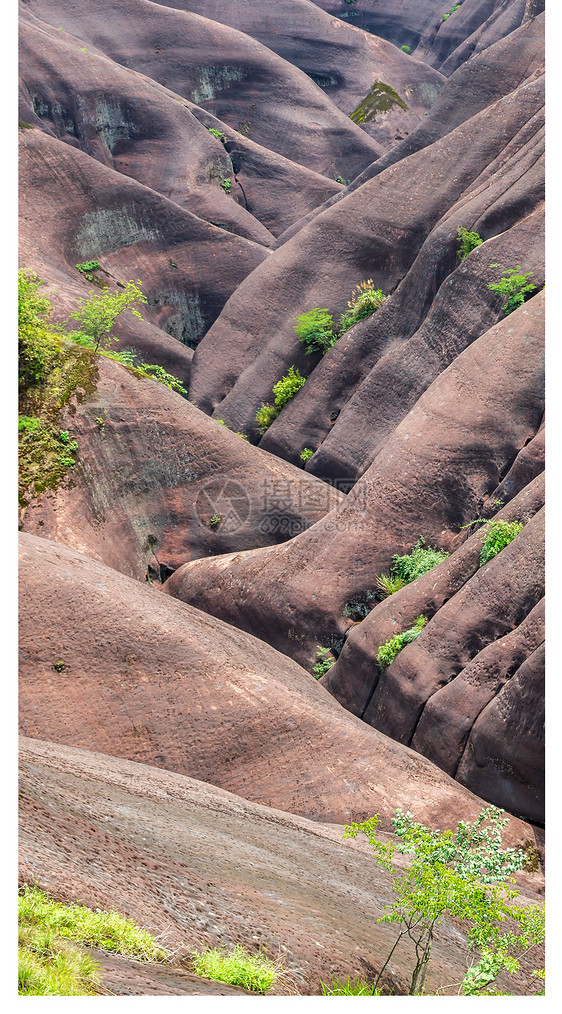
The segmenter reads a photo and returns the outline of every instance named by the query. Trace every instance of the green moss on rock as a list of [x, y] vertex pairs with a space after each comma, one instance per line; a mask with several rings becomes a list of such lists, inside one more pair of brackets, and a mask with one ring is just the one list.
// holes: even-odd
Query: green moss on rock
[[350, 115], [350, 119], [357, 124], [369, 122], [397, 107], [407, 111], [408, 107], [406, 103], [391, 86], [379, 81], [375, 81], [369, 92], [358, 106]]

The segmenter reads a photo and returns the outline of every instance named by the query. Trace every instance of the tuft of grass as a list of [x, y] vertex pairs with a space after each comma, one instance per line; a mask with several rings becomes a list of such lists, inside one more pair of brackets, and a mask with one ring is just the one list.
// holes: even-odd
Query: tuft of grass
[[192, 952], [190, 963], [193, 971], [199, 976], [237, 986], [261, 994], [266, 994], [281, 973], [281, 965], [260, 952], [254, 955], [249, 954], [241, 945], [236, 945], [231, 951], [224, 948], [209, 948], [200, 952]]
[[328, 996], [361, 995], [378, 996], [383, 995], [380, 989], [376, 988], [365, 980], [360, 980], [352, 981], [350, 977], [344, 982], [336, 978], [332, 979], [331, 987], [322, 982], [320, 983], [323, 996]]
[[340, 336], [357, 322], [369, 316], [377, 310], [387, 298], [381, 289], [375, 289], [371, 278], [358, 283], [352, 291], [351, 298], [347, 304], [348, 310], [344, 312], [340, 318]]
[[522, 522], [516, 520], [511, 522], [502, 519], [488, 522], [486, 536], [481, 550], [480, 561], [480, 566], [482, 566], [505, 548], [520, 532], [524, 526]]
[[[329, 649], [317, 645], [317, 650], [315, 656], [318, 659], [313, 666], [312, 675], [317, 679], [321, 678], [335, 663], [336, 660], [331, 653]], [[309, 661], [314, 662], [314, 657]]]
[[88, 955], [72, 945], [94, 946], [104, 950], [129, 956], [144, 961], [168, 961], [168, 954], [158, 946], [152, 936], [115, 911], [94, 911], [80, 904], [65, 905], [54, 900], [40, 889], [26, 885], [19, 891], [18, 906], [18, 990], [20, 995], [94, 995], [99, 985], [99, 965]]
[[395, 577], [390, 574], [381, 573], [378, 577], [375, 582], [378, 589], [382, 591], [386, 597], [390, 596], [400, 590], [406, 583], [402, 577]]
[[400, 634], [396, 635], [379, 647], [376, 658], [378, 665], [381, 672], [389, 666], [406, 644], [410, 643], [416, 639], [422, 631], [428, 621], [422, 613], [415, 621], [413, 626]]

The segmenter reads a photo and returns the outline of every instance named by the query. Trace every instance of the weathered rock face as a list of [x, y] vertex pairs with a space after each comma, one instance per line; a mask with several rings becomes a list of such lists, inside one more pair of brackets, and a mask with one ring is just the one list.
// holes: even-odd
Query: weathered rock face
[[[103, 903], [117, 893], [140, 921], [194, 941], [285, 945], [300, 986], [315, 988], [335, 974], [366, 975], [375, 970], [388, 930], [372, 918], [372, 898], [386, 898], [387, 881], [365, 884], [361, 846], [340, 843], [341, 830], [304, 821], [341, 822], [381, 813], [386, 830], [397, 805], [442, 828], [477, 813], [485, 799], [536, 825], [544, 821], [543, 756], [544, 259], [544, 2], [540, 0], [463, 0], [449, 11], [435, 0], [253, 0], [207, 1], [152, 0], [21, 0], [21, 264], [42, 278], [60, 324], [93, 286], [77, 269], [78, 262], [98, 260], [96, 285], [139, 279], [149, 299], [141, 321], [125, 313], [116, 326], [119, 347], [174, 374], [189, 390], [189, 400], [100, 356], [89, 390], [77, 389], [56, 419], [78, 442], [76, 466], [58, 489], [29, 501], [22, 516], [22, 732], [63, 746], [28, 744], [25, 878]], [[379, 310], [346, 331], [324, 356], [306, 354], [293, 329], [295, 315], [326, 306], [337, 324], [355, 286], [368, 278], [388, 296]], [[452, 554], [433, 570], [384, 601], [377, 577], [420, 538]], [[479, 567], [483, 530], [468, 527], [475, 518], [519, 520], [525, 527], [496, 557]], [[254, 416], [293, 365], [307, 380], [261, 437]], [[488, 287], [514, 269], [535, 285], [524, 304], [505, 317], [503, 296]], [[433, 984], [457, 980], [458, 931], [450, 928], [439, 946]], [[424, 614], [428, 623], [383, 672], [377, 663], [378, 648]], [[319, 648], [331, 649], [336, 661], [319, 682], [310, 675]], [[483, 242], [460, 261], [459, 228], [476, 231]], [[394, 961], [389, 985], [402, 992], [406, 957]], [[75, 850], [86, 868], [69, 880], [65, 849]], [[532, 839], [530, 826], [514, 819], [509, 843]], [[112, 819], [111, 858], [96, 847]], [[193, 820], [187, 852], [183, 850], [186, 811]], [[358, 930], [357, 911], [371, 916]]]
[[[447, 342], [447, 317], [459, 313], [452, 326], [467, 325], [476, 337], [501, 316], [501, 301], [486, 289], [494, 252], [509, 259], [516, 249], [533, 261], [540, 287], [543, 252], [534, 230], [521, 224], [520, 240], [508, 232], [539, 206], [543, 198], [543, 80], [538, 80], [517, 89], [431, 145], [368, 181], [317, 216], [265, 260], [229, 300], [194, 356], [191, 397], [204, 411], [217, 413], [235, 428], [256, 436], [255, 413], [260, 403], [270, 401], [272, 388], [292, 363], [305, 373], [315, 372], [313, 378], [273, 424], [264, 445], [294, 459], [305, 445], [315, 450], [331, 427], [330, 417], [339, 412], [371, 368], [388, 349], [416, 335], [438, 296], [441, 316], [429, 327], [446, 332], [437, 341]], [[294, 316], [313, 307], [328, 307], [337, 323], [355, 284], [369, 276], [390, 298], [378, 312], [347, 332], [319, 362], [318, 354], [307, 356], [293, 329]], [[489, 244], [472, 263], [480, 266], [480, 308], [463, 299], [457, 310], [448, 306], [449, 286], [468, 281], [469, 265], [459, 267], [457, 229], [463, 225], [480, 230]], [[264, 304], [263, 291], [282, 291], [286, 298]]]
[[131, 67], [198, 105], [202, 105], [233, 128], [247, 130], [252, 140], [308, 168], [333, 178], [339, 174], [351, 179], [381, 152], [381, 148], [335, 106], [307, 76], [247, 35], [198, 15], [141, 0], [109, 0], [101, 7], [57, 0], [29, 0], [29, 9], [40, 19], [76, 37], [84, 47], [94, 48], [115, 62]]
[[[269, 247], [274, 241], [270, 226], [276, 234], [341, 189], [341, 185], [261, 147], [206, 112], [148, 78], [99, 54], [84, 51], [73, 37], [61, 32], [28, 14], [22, 20], [20, 35], [20, 69], [21, 79], [20, 120], [34, 124], [126, 176], [131, 177], [211, 224]], [[222, 184], [229, 178], [232, 187], [227, 194]], [[224, 134], [223, 138], [211, 134], [209, 128]]]
[[474, 53], [494, 43], [544, 11], [544, 0], [463, 0], [448, 11], [442, 3], [431, 0], [357, 0], [352, 5], [335, 0], [312, 0], [319, 6], [336, 17], [347, 19], [348, 23], [389, 40], [398, 46], [409, 45], [416, 57], [449, 74]]
[[164, 590], [262, 638], [306, 665], [316, 644], [339, 647], [358, 605], [366, 606], [375, 599], [376, 576], [387, 569], [394, 553], [408, 552], [422, 534], [430, 544], [452, 549], [460, 542], [459, 528], [480, 515], [484, 503], [493, 494], [526, 443], [531, 441], [541, 425], [543, 410], [543, 329], [544, 295], [540, 293], [475, 341], [434, 381], [384, 443], [374, 461], [340, 508], [282, 548], [247, 553], [235, 559], [199, 560], [180, 568], [164, 586]]
[[[319, 9], [315, 10], [307, 0], [279, 0], [265, 9], [261, 0], [235, 0], [225, 5], [221, 0], [196, 0], [191, 6], [191, 11], [245, 32], [306, 73], [330, 98], [342, 110], [360, 124], [363, 129], [385, 148], [413, 129], [433, 104], [443, 84], [442, 76], [423, 62], [415, 61], [384, 39], [356, 31], [344, 21], [331, 17]], [[181, 9], [182, 0], [161, 1], [163, 6]]]
[[282, 542], [313, 524], [345, 499], [345, 494], [277, 458], [251, 446], [239, 436], [209, 418], [176, 393], [155, 380], [139, 377], [118, 363], [97, 356], [97, 375], [94, 392], [78, 392], [61, 413], [60, 426], [71, 431], [78, 444], [77, 465], [65, 485], [34, 498], [23, 512], [22, 529], [72, 547], [134, 578], [160, 581], [188, 558], [195, 558]]
[[22, 734], [126, 757], [211, 782], [255, 801], [327, 822], [349, 821], [380, 813], [386, 830], [395, 807], [414, 810], [422, 820], [438, 826], [478, 812], [482, 802], [421, 756], [381, 734], [347, 712], [305, 670], [261, 641], [63, 546], [21, 534], [21, 652], [20, 725]]
[[[113, 908], [119, 899], [119, 910], [156, 935], [162, 934], [171, 949], [241, 943], [252, 952], [258, 944], [274, 953], [281, 952], [291, 974], [293, 991], [316, 992], [335, 975], [357, 979], [378, 972], [396, 937], [392, 926], [376, 921], [392, 898], [389, 873], [374, 867], [367, 842], [342, 840], [342, 827], [307, 820], [250, 802], [202, 782], [129, 761], [23, 738], [20, 750], [20, 880], [40, 884], [57, 897], [72, 902], [79, 898], [92, 907]], [[465, 971], [466, 942], [460, 929], [446, 922], [439, 926], [432, 952], [432, 989], [461, 979]], [[406, 990], [413, 958], [407, 946], [398, 947], [385, 980], [397, 995]], [[524, 902], [539, 902], [543, 876], [537, 873], [519, 876]], [[540, 966], [542, 957], [531, 951], [525, 971]], [[514, 992], [509, 975], [500, 988]]]

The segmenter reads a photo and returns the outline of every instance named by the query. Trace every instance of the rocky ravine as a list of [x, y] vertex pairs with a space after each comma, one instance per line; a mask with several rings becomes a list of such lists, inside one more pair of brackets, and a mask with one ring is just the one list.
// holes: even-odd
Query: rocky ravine
[[[380, 812], [385, 834], [395, 807], [409, 808], [429, 825], [445, 827], [493, 802], [511, 813], [510, 844], [541, 843], [544, 820], [544, 4], [538, 0], [465, 0], [448, 16], [437, 0], [239, 0], [183, 4], [176, 0], [20, 0], [20, 266], [39, 275], [60, 327], [93, 286], [75, 265], [96, 259], [100, 286], [139, 278], [148, 300], [140, 320], [125, 312], [115, 327], [120, 349], [175, 374], [188, 397], [92, 352], [89, 385], [71, 390], [56, 420], [78, 443], [75, 466], [55, 487], [24, 496], [20, 518], [22, 877], [64, 897], [101, 905], [119, 900], [124, 911], [175, 942], [263, 944], [283, 951], [299, 991], [318, 991], [320, 979], [373, 974], [386, 947], [386, 929], [370, 917], [390, 896], [383, 874], [371, 883], [365, 846], [341, 841], [341, 824]], [[387, 297], [379, 310], [350, 327], [326, 353], [306, 354], [293, 329], [295, 315], [323, 306], [338, 320], [356, 284], [369, 278]], [[376, 579], [420, 539], [449, 554], [438, 566], [385, 599]], [[478, 518], [519, 521], [524, 529], [498, 556], [479, 566], [485, 529], [465, 527]], [[434, 987], [462, 975], [459, 929], [447, 924], [435, 950]], [[307, 380], [262, 434], [255, 413], [292, 366]], [[498, 265], [530, 274], [534, 289], [513, 313], [505, 315], [502, 296], [488, 287], [503, 274]], [[382, 673], [376, 653], [423, 614], [429, 622]], [[113, 968], [107, 974], [130, 976], [132, 992], [191, 992], [188, 982], [135, 980], [139, 970]], [[389, 971], [388, 985], [402, 993], [407, 980], [405, 953]], [[461, 262], [457, 234], [461, 226], [483, 241]], [[318, 682], [310, 674], [320, 645], [334, 663]], [[530, 899], [543, 890], [540, 872], [521, 879]], [[187, 809], [193, 821], [191, 839], [181, 842]], [[225, 843], [235, 841], [236, 877]]]

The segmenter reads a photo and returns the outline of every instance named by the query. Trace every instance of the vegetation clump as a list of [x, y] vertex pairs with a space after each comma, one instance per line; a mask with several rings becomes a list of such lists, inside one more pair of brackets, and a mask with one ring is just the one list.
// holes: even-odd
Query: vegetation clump
[[[525, 867], [526, 856], [522, 850], [502, 849], [502, 833], [508, 818], [502, 818], [503, 810], [491, 806], [483, 809], [474, 822], [460, 821], [455, 830], [434, 831], [415, 821], [411, 813], [396, 809], [392, 823], [399, 842], [384, 844], [375, 838], [380, 816], [344, 827], [344, 837], [356, 838], [359, 833], [366, 835], [378, 865], [394, 873], [393, 885], [394, 899], [378, 921], [396, 924], [398, 935], [373, 985], [374, 991], [378, 988], [383, 974], [401, 941], [412, 941], [415, 949], [408, 995], [423, 995], [434, 938], [439, 925], [445, 917], [457, 919], [466, 925], [469, 968], [462, 981], [450, 985], [461, 995], [502, 995], [489, 988], [502, 970], [517, 974], [520, 969], [519, 957], [544, 941], [544, 905], [524, 907], [513, 903], [519, 894], [508, 885], [513, 882], [512, 874]], [[409, 857], [408, 866], [396, 868], [392, 862], [397, 851]], [[535, 974], [541, 979], [544, 973], [539, 969]]]
[[502, 309], [506, 316], [510, 314], [524, 303], [528, 295], [536, 290], [536, 286], [527, 282], [534, 272], [523, 273], [520, 265], [507, 269], [499, 263], [490, 264], [490, 268], [500, 268], [503, 274], [498, 283], [488, 283], [488, 289], [498, 292], [502, 297], [507, 297]]
[[96, 260], [91, 260], [83, 263], [76, 264], [76, 267], [90, 282], [95, 281], [93, 277], [92, 272], [96, 271], [100, 269], [100, 263]]
[[384, 115], [395, 107], [399, 107], [405, 111], [409, 110], [407, 104], [391, 86], [381, 81], [375, 81], [367, 95], [350, 115], [350, 119], [358, 125], [364, 122], [366, 123], [376, 119], [377, 115]]
[[406, 644], [410, 643], [418, 637], [427, 623], [427, 618], [422, 613], [414, 622], [413, 626], [402, 633], [394, 636], [378, 648], [376, 659], [380, 670], [383, 671], [389, 666]]
[[421, 535], [418, 541], [409, 554], [401, 556], [395, 554], [392, 559], [392, 563], [389, 574], [381, 574], [377, 580], [377, 586], [387, 597], [429, 571], [448, 558], [449, 553], [426, 545], [425, 539]]
[[209, 127], [208, 130], [214, 137], [220, 140], [225, 139], [226, 139], [226, 135], [221, 131], [215, 128]]
[[294, 331], [305, 347], [305, 354], [317, 352], [325, 353], [338, 340], [333, 330], [333, 318], [328, 309], [324, 308], [314, 308], [309, 311], [295, 317]]
[[410, 46], [406, 45], [402, 45], [401, 48], [402, 51], [408, 54], [411, 54], [411, 50]]
[[232, 182], [230, 178], [224, 178], [221, 182], [221, 186], [223, 190], [227, 193], [230, 193], [232, 185]]
[[464, 227], [459, 227], [457, 231], [457, 239], [460, 244], [457, 254], [461, 261], [464, 261], [473, 250], [483, 243], [483, 240], [477, 232], [470, 232]]
[[20, 995], [92, 995], [98, 992], [99, 980], [99, 966], [92, 958], [69, 943], [94, 947], [146, 961], [166, 961], [168, 956], [150, 934], [116, 912], [94, 911], [80, 904], [66, 905], [55, 901], [38, 888], [24, 885], [18, 895], [18, 991]]
[[374, 289], [373, 279], [368, 279], [356, 285], [347, 304], [348, 310], [344, 312], [340, 318], [340, 336], [357, 322], [375, 312], [387, 298], [380, 288]]
[[209, 979], [241, 987], [256, 993], [266, 994], [281, 973], [281, 966], [261, 952], [251, 956], [241, 945], [237, 945], [231, 950], [220, 948], [208, 948], [204, 951], [192, 953], [190, 965], [196, 974]]
[[522, 522], [516, 520], [511, 522], [500, 519], [487, 522], [487, 530], [485, 539], [481, 549], [480, 560], [480, 566], [482, 566], [505, 548], [517, 536], [524, 526]]
[[[312, 671], [312, 675], [317, 679], [321, 678], [334, 665], [336, 660], [333, 656], [329, 649], [317, 645], [317, 650], [314, 656], [318, 659], [313, 666]], [[314, 658], [310, 660], [314, 663]]]
[[343, 996], [354, 995], [367, 996], [376, 996], [383, 995], [381, 991], [365, 980], [352, 981], [349, 976], [345, 982], [333, 977], [331, 986], [327, 986], [325, 983], [321, 982], [321, 992], [323, 996]]
[[311, 448], [304, 448], [301, 452], [299, 457], [302, 462], [305, 463], [313, 456], [314, 452]]
[[282, 409], [304, 385], [306, 380], [293, 365], [289, 369], [288, 374], [279, 381], [273, 386], [274, 404], [262, 404], [256, 414], [256, 421], [261, 434], [263, 435]]
[[294, 331], [304, 345], [306, 354], [317, 352], [325, 354], [349, 328], [359, 321], [369, 316], [377, 310], [387, 298], [380, 288], [376, 290], [372, 279], [367, 279], [356, 285], [347, 304], [348, 308], [340, 317], [339, 330], [334, 330], [333, 317], [327, 308], [314, 308], [294, 318]]

